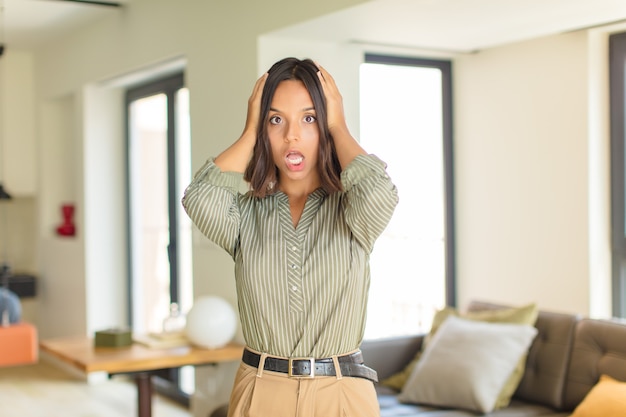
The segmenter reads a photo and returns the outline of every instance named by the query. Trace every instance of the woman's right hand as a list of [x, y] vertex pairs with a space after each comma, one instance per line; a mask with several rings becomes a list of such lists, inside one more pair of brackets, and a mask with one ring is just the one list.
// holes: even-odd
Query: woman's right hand
[[260, 115], [261, 99], [263, 90], [268, 74], [266, 71], [256, 82], [251, 95], [248, 100], [248, 107], [245, 127], [244, 130], [244, 134], [251, 134], [256, 137]]
[[223, 171], [228, 171], [244, 173], [253, 152], [254, 147], [256, 143], [257, 129], [260, 117], [260, 110], [261, 98], [266, 79], [268, 74], [264, 73], [256, 82], [251, 95], [248, 101], [248, 111], [246, 119], [246, 123], [242, 134], [238, 140], [215, 158], [215, 164]]

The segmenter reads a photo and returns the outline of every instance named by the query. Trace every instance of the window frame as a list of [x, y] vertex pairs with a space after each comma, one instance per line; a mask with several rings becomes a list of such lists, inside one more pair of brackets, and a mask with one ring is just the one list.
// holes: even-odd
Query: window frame
[[624, 125], [626, 108], [625, 104], [626, 96], [625, 86], [626, 76], [626, 32], [609, 36], [609, 86], [610, 108], [610, 121], [611, 205], [612, 300], [612, 314], [616, 317], [626, 317], [626, 179], [626, 158], [625, 151], [626, 133]]
[[369, 53], [365, 53], [364, 63], [412, 66], [435, 68], [441, 70], [442, 80], [442, 125], [444, 170], [445, 228], [445, 297], [446, 305], [453, 307], [457, 306], [456, 291], [456, 264], [454, 188], [453, 121], [452, 72], [452, 62], [448, 60], [440, 60]]
[[[159, 94], [164, 94], [167, 98], [167, 169], [170, 174], [167, 179], [168, 195], [169, 236], [168, 253], [170, 282], [169, 289], [171, 303], [179, 303], [179, 280], [178, 249], [178, 206], [180, 202], [178, 197], [181, 193], [177, 186], [176, 175], [170, 175], [177, 172], [176, 151], [177, 119], [176, 121], [177, 92], [186, 86], [184, 73], [180, 72], [128, 88], [125, 95], [125, 124], [126, 140], [125, 144], [126, 160], [126, 213], [128, 226], [132, 225], [131, 200], [129, 179], [131, 174], [130, 145], [130, 106], [133, 101]], [[168, 368], [153, 372], [153, 382], [155, 390], [186, 407], [190, 407], [190, 395], [180, 389], [180, 368]], [[132, 247], [132, 227], [128, 227], [126, 236], [128, 249], [127, 266], [128, 275], [127, 292], [127, 308], [129, 312], [133, 312], [133, 281], [132, 264], [133, 260]], [[128, 315], [128, 325], [132, 328], [133, 314]]]
[[[128, 152], [130, 144], [130, 122], [128, 110], [133, 101], [161, 93], [167, 96], [167, 119], [168, 167], [168, 173], [176, 172], [175, 144], [176, 138], [176, 92], [180, 89], [185, 87], [184, 76], [181, 72], [173, 75], [135, 87], [128, 89], [125, 96], [126, 122], [126, 179], [130, 177], [130, 156]], [[170, 290], [171, 302], [175, 303], [179, 302], [178, 271], [177, 257], [171, 254], [176, 251], [176, 240], [178, 235], [177, 206], [179, 202], [176, 197], [178, 193], [175, 175], [168, 175], [168, 214], [170, 219], [169, 232], [171, 238], [168, 256], [170, 267]], [[129, 289], [128, 309], [132, 312], [132, 287], [129, 280]], [[128, 256], [128, 266], [129, 277], [132, 273], [132, 256]], [[129, 205], [126, 212], [129, 225], [132, 220]], [[130, 188], [127, 180], [127, 201], [130, 201]], [[130, 249], [131, 236], [129, 227], [127, 239]], [[129, 325], [132, 325], [132, 318], [129, 316]]]

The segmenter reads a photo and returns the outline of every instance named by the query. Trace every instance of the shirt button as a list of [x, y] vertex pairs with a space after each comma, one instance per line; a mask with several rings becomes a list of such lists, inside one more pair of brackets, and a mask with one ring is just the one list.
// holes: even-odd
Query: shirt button
[[293, 285], [292, 288], [293, 291], [297, 291], [297, 286], [295, 285]]
[[293, 264], [291, 265], [292, 269], [296, 269], [297, 267], [297, 265], [295, 264]]
[[297, 249], [297, 248], [295, 245], [291, 247], [292, 251], [296, 251]]

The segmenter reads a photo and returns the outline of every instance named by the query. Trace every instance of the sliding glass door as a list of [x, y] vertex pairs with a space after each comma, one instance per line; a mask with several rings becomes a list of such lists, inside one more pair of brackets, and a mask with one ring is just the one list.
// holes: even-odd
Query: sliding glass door
[[[191, 306], [192, 300], [191, 256], [191, 225], [180, 204], [185, 185], [190, 182], [190, 151], [188, 94], [182, 74], [169, 77], [127, 91], [128, 148], [129, 234], [130, 305], [132, 330], [138, 334], [157, 333], [162, 331], [163, 320], [167, 317], [173, 304], [185, 313]], [[178, 370], [170, 370], [162, 375], [163, 379], [173, 383], [175, 392], [179, 391], [182, 396], [193, 391], [193, 371], [183, 370], [182, 378]]]
[[443, 61], [375, 55], [366, 55], [365, 63], [361, 65], [360, 82], [361, 142], [367, 151], [377, 155], [388, 164], [388, 172], [398, 188], [399, 204], [390, 223], [376, 244], [371, 257], [371, 272], [372, 276], [366, 338], [377, 338], [419, 333], [430, 329], [434, 312], [446, 305], [454, 305], [454, 250], [451, 113], [451, 65], [449, 61]]

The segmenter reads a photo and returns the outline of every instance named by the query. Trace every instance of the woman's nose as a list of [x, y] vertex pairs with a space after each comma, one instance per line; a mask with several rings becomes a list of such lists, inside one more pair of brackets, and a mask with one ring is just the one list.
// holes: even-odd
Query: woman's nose
[[299, 139], [300, 135], [300, 131], [299, 127], [297, 123], [289, 123], [287, 127], [285, 138], [287, 142]]

